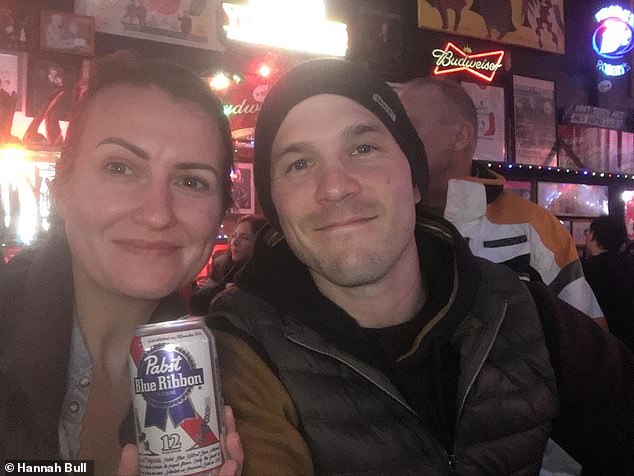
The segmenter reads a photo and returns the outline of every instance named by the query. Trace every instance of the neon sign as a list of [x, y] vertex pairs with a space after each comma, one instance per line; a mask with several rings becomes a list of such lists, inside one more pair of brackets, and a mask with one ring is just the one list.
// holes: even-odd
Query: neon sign
[[608, 76], [616, 77], [624, 75], [631, 70], [631, 66], [626, 62], [619, 64], [612, 64], [605, 62], [601, 60], [598, 60], [597, 65], [597, 70]]
[[504, 54], [503, 50], [494, 51], [475, 54], [471, 54], [471, 49], [467, 47], [461, 49], [449, 41], [443, 49], [436, 49], [432, 51], [436, 66], [433, 72], [436, 75], [449, 74], [464, 71], [489, 82], [492, 81], [497, 71], [502, 65], [502, 61]]
[[[595, 15], [595, 19], [598, 23], [592, 36], [592, 45], [595, 52], [602, 58], [606, 60], [620, 60], [634, 48], [634, 16], [631, 11], [615, 5], [600, 9]], [[597, 64], [597, 69], [606, 75], [611, 76], [621, 76], [628, 72], [631, 68], [628, 62], [622, 62], [614, 64], [600, 59]]]
[[222, 3], [223, 9], [228, 18], [228, 24], [223, 26], [228, 39], [279, 48], [333, 56], [345, 56], [348, 44], [347, 24], [326, 20], [323, 0], [250, 0], [245, 4]]

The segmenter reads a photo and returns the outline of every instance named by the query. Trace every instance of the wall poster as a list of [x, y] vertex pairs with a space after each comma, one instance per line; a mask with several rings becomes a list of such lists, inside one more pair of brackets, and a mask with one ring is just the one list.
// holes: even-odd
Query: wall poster
[[75, 84], [80, 76], [81, 60], [72, 58], [64, 58], [60, 56], [53, 59], [31, 57], [28, 62], [26, 106], [26, 116], [35, 117], [44, 110], [49, 102], [60, 90], [64, 90], [64, 95], [54, 107], [52, 118], [60, 120], [68, 120], [73, 106], [73, 99], [72, 95]]
[[217, 34], [222, 30], [218, 22], [221, 17], [221, 0], [75, 0], [75, 9], [76, 13], [95, 17], [97, 31], [113, 34], [182, 45], [219, 51], [225, 50]]
[[510, 180], [506, 180], [504, 186], [504, 191], [512, 193], [528, 200], [532, 200], [532, 181]]
[[26, 87], [26, 75], [27, 53], [0, 50], [0, 107], [4, 112], [6, 104], [15, 103], [15, 111], [24, 111], [24, 103]]
[[585, 246], [585, 238], [586, 234], [589, 229], [591, 221], [583, 220], [573, 220], [572, 223], [572, 229], [571, 233], [573, 240], [577, 246]]
[[365, 7], [348, 26], [349, 38], [349, 59], [365, 66], [387, 80], [397, 77], [402, 70], [404, 64], [403, 51], [403, 22], [400, 13], [377, 10], [369, 7]]
[[56, 11], [41, 10], [40, 37], [40, 49], [47, 51], [82, 55], [85, 56], [93, 56], [95, 51], [95, 18], [90, 16], [79, 15]]
[[504, 89], [500, 87], [490, 86], [482, 83], [462, 82], [461, 84], [471, 98], [476, 108], [478, 120], [478, 139], [474, 159], [478, 160], [487, 161], [504, 162], [506, 157], [505, 111]]
[[558, 152], [559, 166], [563, 168], [583, 169], [600, 172], [623, 173], [634, 173], [634, 133], [610, 129], [572, 124], [564, 124], [557, 127], [560, 148]]
[[556, 216], [585, 217], [596, 217], [609, 214], [608, 199], [608, 191], [609, 187], [606, 185], [590, 185], [574, 183], [537, 182], [537, 203]]
[[234, 204], [233, 212], [240, 214], [255, 214], [255, 192], [253, 172], [253, 164], [244, 162], [234, 162], [233, 170], [231, 175], [232, 185], [232, 196]]
[[513, 80], [513, 94], [514, 116], [515, 162], [521, 164], [548, 166], [556, 166], [557, 160], [556, 117], [554, 82], [514, 75]]
[[565, 53], [564, 34], [564, 0], [418, 0], [418, 27], [449, 32], [498, 42], [518, 45], [561, 54]]

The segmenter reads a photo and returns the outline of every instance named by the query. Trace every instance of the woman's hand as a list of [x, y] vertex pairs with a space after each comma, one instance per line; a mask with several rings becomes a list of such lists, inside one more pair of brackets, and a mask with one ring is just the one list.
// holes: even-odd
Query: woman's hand
[[139, 474], [138, 467], [138, 451], [136, 445], [132, 444], [127, 444], [122, 448], [120, 460], [119, 467], [117, 471], [117, 476], [134, 476]]
[[227, 460], [214, 474], [218, 476], [240, 476], [242, 471], [244, 456], [243, 450], [238, 433], [237, 434], [235, 420], [231, 406], [225, 405], [223, 410], [224, 414], [226, 432], [225, 437], [225, 445]]
[[[227, 460], [224, 464], [212, 471], [213, 476], [240, 476], [242, 471], [244, 455], [239, 436], [236, 430], [235, 420], [231, 406], [225, 406], [223, 410], [226, 430], [225, 439], [225, 445]], [[120, 462], [117, 472], [117, 476], [133, 476], [139, 474], [138, 463], [138, 451], [136, 445], [128, 444], [122, 448]]]

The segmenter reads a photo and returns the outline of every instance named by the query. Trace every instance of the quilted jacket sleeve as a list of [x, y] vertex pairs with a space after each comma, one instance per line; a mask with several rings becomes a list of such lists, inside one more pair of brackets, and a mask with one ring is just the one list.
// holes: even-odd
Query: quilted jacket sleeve
[[295, 408], [288, 394], [281, 383], [268, 366], [242, 339], [228, 333], [215, 330], [215, 334], [221, 371], [221, 385], [225, 403], [231, 405], [236, 418], [237, 430], [244, 449], [244, 463], [243, 476], [312, 475], [313, 471], [312, 461], [308, 447], [299, 430], [299, 424]]

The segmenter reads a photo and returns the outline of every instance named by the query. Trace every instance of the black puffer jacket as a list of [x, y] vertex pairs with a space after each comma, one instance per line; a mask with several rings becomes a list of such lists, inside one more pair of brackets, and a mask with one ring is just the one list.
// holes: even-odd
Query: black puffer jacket
[[[320, 474], [498, 474], [537, 474], [557, 407], [555, 380], [535, 306], [527, 289], [509, 269], [472, 256], [452, 226], [442, 221], [421, 219], [416, 229], [425, 281], [438, 288], [430, 290], [432, 315], [407, 352], [395, 359], [387, 359], [380, 345], [339, 308], [319, 294], [304, 267], [294, 258], [286, 244], [271, 233], [261, 234], [253, 260], [236, 280], [240, 287], [221, 294], [212, 305], [211, 325], [243, 336], [269, 365], [288, 393], [301, 424], [300, 431], [308, 445], [315, 471]], [[455, 408], [454, 419], [439, 424], [453, 426], [449, 443], [430, 416], [439, 413], [437, 406], [442, 397], [434, 399], [435, 388], [445, 382], [442, 374], [453, 354], [460, 359], [454, 390]], [[247, 456], [262, 442], [250, 441], [256, 436], [240, 430], [241, 395], [233, 394], [240, 432]], [[250, 382], [236, 382], [238, 372], [222, 375], [225, 385], [245, 387]], [[259, 419], [251, 406], [248, 418]], [[283, 451], [275, 457], [284, 458]]]

